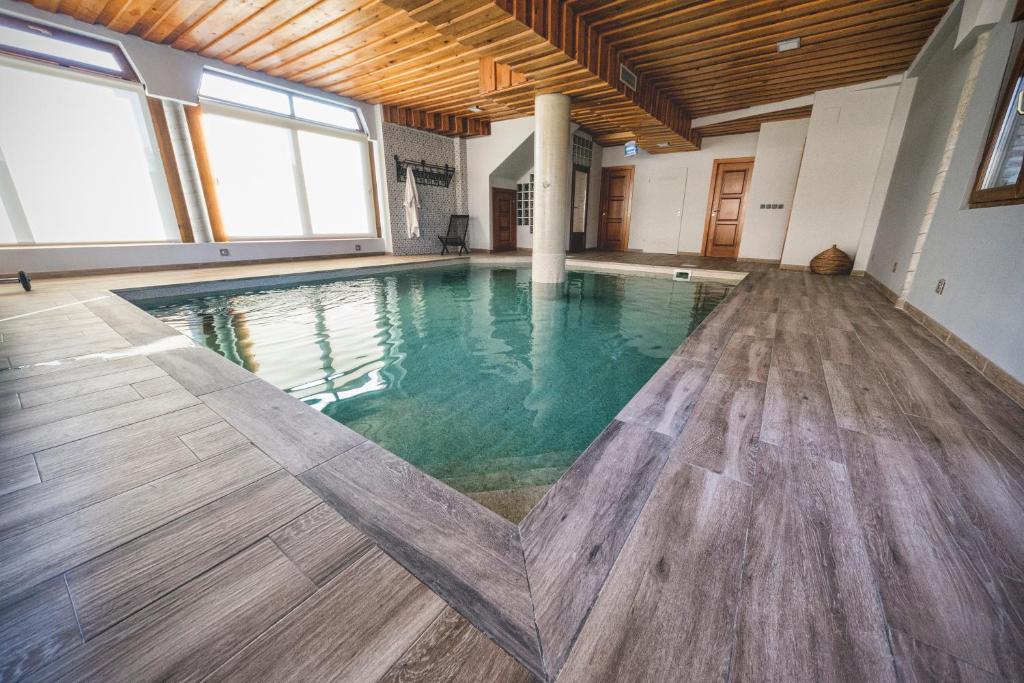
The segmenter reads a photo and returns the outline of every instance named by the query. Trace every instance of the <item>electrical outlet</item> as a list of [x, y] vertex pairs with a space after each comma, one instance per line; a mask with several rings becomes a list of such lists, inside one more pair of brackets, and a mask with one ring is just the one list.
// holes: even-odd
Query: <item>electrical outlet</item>
[[899, 262], [894, 262], [892, 269], [892, 272], [895, 273], [897, 269], [898, 263]]
[[943, 278], [938, 280], [935, 290], [936, 294], [942, 295], [947, 281]]
[[362, 247], [361, 244], [356, 244], [355, 247], [354, 246], [356, 252], [357, 252], [361, 251]]
[[230, 255], [230, 250], [226, 248], [220, 248], [219, 251], [220, 256], [225, 256], [225, 257]]

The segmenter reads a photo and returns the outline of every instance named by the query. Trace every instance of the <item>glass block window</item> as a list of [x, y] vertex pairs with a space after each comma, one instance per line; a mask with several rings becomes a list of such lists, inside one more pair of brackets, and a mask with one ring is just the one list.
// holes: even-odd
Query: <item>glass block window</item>
[[528, 183], [517, 183], [517, 227], [529, 228], [531, 234], [533, 231], [533, 212], [534, 190], [534, 177], [531, 173]]
[[588, 167], [591, 165], [593, 141], [588, 138], [578, 135], [574, 135], [572, 142], [573, 164]]

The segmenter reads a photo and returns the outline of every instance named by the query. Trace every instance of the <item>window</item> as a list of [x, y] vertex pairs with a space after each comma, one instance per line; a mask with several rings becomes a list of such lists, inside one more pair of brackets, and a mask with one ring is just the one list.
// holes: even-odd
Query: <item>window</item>
[[203, 106], [203, 126], [211, 168], [216, 181], [217, 195], [226, 232], [232, 239], [256, 239], [354, 235], [375, 235], [377, 227], [374, 207], [369, 145], [365, 136], [294, 118], [266, 114], [206, 102]]
[[350, 107], [335, 103], [295, 94], [285, 90], [214, 72], [206, 71], [203, 76], [200, 88], [200, 94], [203, 98], [236, 105], [351, 131], [363, 132], [363, 129], [356, 111]]
[[517, 227], [529, 228], [531, 235], [533, 232], [533, 205], [534, 175], [530, 174], [528, 183], [521, 183], [517, 185]]
[[0, 58], [0, 92], [4, 93], [0, 113], [0, 237], [6, 244], [167, 241], [180, 239], [171, 206], [162, 165], [140, 86], [110, 78], [77, 73], [23, 60]]
[[137, 80], [119, 46], [40, 24], [28, 22], [0, 14], [0, 51], [21, 57], [25, 57], [54, 64], [132, 80]]
[[1024, 158], [1024, 45], [1022, 45], [1012, 68], [989, 134], [989, 139], [970, 200], [971, 207], [976, 207], [1024, 202], [1024, 174], [1021, 169]]

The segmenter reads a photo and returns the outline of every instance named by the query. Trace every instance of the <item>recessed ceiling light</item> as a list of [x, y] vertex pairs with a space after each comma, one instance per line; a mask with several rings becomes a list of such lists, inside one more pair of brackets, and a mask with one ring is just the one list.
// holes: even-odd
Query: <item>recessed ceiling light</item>
[[778, 52], [783, 52], [800, 48], [801, 46], [801, 38], [799, 37], [785, 40], [777, 42]]
[[480, 106], [474, 105], [468, 107], [468, 111], [475, 113], [479, 113], [483, 112], [483, 110]]

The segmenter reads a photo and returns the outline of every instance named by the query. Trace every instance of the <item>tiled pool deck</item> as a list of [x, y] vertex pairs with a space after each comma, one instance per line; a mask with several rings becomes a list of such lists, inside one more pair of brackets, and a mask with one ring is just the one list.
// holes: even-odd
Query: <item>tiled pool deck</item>
[[406, 263], [422, 258], [369, 258], [40, 280], [31, 295], [8, 286], [0, 292], [0, 368], [0, 411], [0, 679], [116, 679], [203, 678], [250, 680], [597, 680], [889, 680], [913, 678], [1021, 679], [1024, 671], [1024, 411], [860, 278], [824, 278], [758, 266], [676, 352], [521, 524], [515, 525], [436, 482], [379, 447], [184, 337], [111, 293], [111, 289]]

